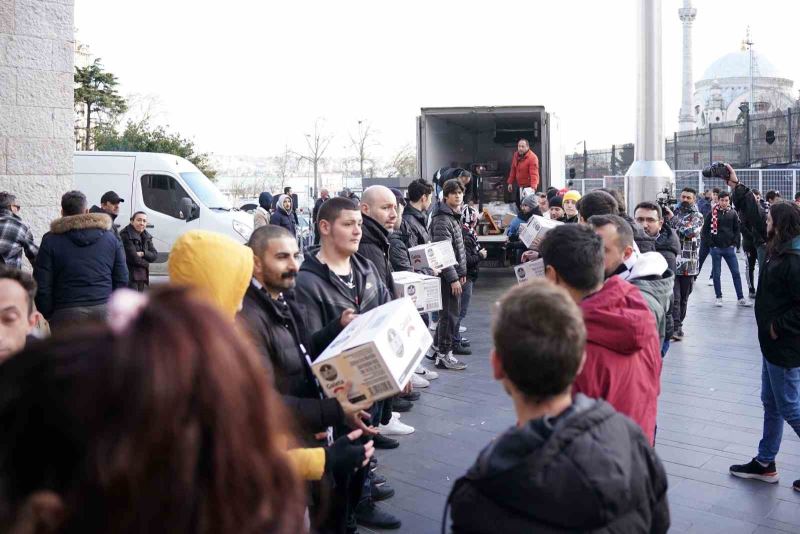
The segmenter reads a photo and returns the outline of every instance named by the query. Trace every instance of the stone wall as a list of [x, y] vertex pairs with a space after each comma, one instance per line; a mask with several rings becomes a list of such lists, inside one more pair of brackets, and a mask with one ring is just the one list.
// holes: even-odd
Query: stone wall
[[49, 222], [59, 214], [60, 195], [73, 187], [72, 155], [74, 150], [73, 127], [73, 65], [74, 59], [73, 0], [0, 0], [0, 189], [15, 193], [22, 206], [21, 217], [30, 224], [38, 242], [49, 227]]

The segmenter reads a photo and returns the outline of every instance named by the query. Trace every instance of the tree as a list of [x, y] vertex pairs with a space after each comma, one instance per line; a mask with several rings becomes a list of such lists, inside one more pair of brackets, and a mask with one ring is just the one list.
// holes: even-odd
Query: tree
[[366, 162], [374, 163], [368, 154], [369, 149], [375, 145], [373, 138], [373, 131], [370, 124], [366, 121], [358, 120], [358, 130], [357, 134], [350, 134], [351, 146], [356, 154], [356, 159], [359, 164], [359, 172], [362, 179], [365, 177], [364, 168]]
[[392, 177], [396, 176], [405, 177], [417, 176], [417, 156], [415, 150], [409, 145], [403, 145], [394, 156], [390, 165], [387, 171], [387, 177]]
[[[84, 114], [83, 141], [76, 139], [76, 144], [81, 143], [83, 150], [90, 150], [92, 146], [92, 139], [98, 127], [111, 123], [114, 119], [127, 110], [127, 104], [125, 100], [117, 91], [118, 81], [115, 75], [104, 70], [99, 58], [85, 68], [76, 68], [74, 76], [74, 98], [77, 114]], [[80, 129], [76, 127], [76, 137], [80, 133]]]
[[[297, 163], [297, 157], [293, 151], [289, 149], [288, 145], [285, 145], [284, 151], [279, 155], [272, 158], [275, 165], [275, 173], [280, 182], [280, 191], [282, 191], [285, 186], [286, 179], [296, 171]], [[315, 185], [316, 183], [316, 172], [315, 174]]]
[[96, 150], [163, 153], [172, 154], [187, 159], [209, 178], [213, 180], [216, 176], [216, 172], [210, 165], [208, 153], [198, 153], [192, 140], [183, 138], [177, 133], [168, 132], [163, 126], [151, 127], [147, 121], [134, 122], [129, 120], [124, 131], [120, 134], [113, 128], [100, 129], [96, 134], [95, 146]]
[[314, 134], [304, 134], [309, 151], [305, 154], [295, 154], [300, 159], [309, 162], [313, 168], [314, 185], [313, 196], [317, 198], [320, 187], [318, 172], [319, 165], [334, 136], [325, 133], [320, 123], [322, 119], [317, 119], [314, 124]]

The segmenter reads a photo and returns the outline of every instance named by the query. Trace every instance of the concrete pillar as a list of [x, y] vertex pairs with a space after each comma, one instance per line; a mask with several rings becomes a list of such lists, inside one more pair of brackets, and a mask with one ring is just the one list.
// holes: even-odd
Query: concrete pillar
[[0, 189], [15, 193], [22, 206], [21, 217], [30, 224], [37, 240], [48, 230], [50, 221], [59, 215], [61, 194], [72, 188], [73, 180], [72, 154], [74, 150], [73, 69], [74, 47], [73, 20], [73, 0], [0, 0]]
[[696, 123], [694, 118], [692, 60], [692, 26], [695, 19], [697, 10], [691, 7], [691, 0], [684, 0], [684, 7], [679, 10], [679, 16], [683, 26], [683, 47], [682, 102], [679, 114], [679, 131], [690, 131], [695, 129]]
[[631, 215], [636, 204], [645, 200], [654, 201], [658, 192], [674, 181], [674, 175], [664, 159], [664, 149], [662, 96], [662, 17], [661, 0], [638, 0], [638, 10], [637, 47], [638, 51], [637, 70], [637, 119], [635, 151], [635, 160], [626, 174], [628, 210]]

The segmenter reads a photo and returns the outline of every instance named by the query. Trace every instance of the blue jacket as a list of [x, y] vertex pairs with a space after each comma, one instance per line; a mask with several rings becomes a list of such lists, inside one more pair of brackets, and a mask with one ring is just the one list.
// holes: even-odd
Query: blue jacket
[[51, 222], [51, 231], [44, 235], [34, 267], [34, 275], [38, 288], [35, 301], [39, 311], [48, 319], [56, 309], [105, 304], [114, 289], [128, 286], [128, 274], [125, 253], [121, 242], [111, 230], [111, 220], [106, 214], [86, 214], [62, 217]]

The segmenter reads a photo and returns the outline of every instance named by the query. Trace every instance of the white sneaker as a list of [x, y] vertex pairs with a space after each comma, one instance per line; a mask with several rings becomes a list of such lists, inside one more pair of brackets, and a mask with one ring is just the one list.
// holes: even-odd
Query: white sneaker
[[431, 321], [428, 328], [432, 331], [436, 331], [438, 322]]
[[399, 419], [401, 416], [400, 412], [392, 411], [391, 419]]
[[414, 389], [422, 388], [426, 388], [430, 386], [430, 382], [421, 376], [413, 373], [410, 381]]
[[398, 419], [392, 418], [388, 424], [384, 425], [379, 425], [378, 429], [380, 434], [387, 435], [407, 435], [415, 432], [415, 428], [409, 425], [404, 424]]
[[713, 279], [709, 279], [707, 283], [708, 286], [713, 286], [714, 284]]
[[718, 307], [723, 307], [723, 299], [721, 298], [717, 298], [715, 302], [715, 306]]
[[463, 333], [467, 331], [467, 328], [464, 326], [460, 326], [459, 329], [459, 333]]
[[420, 364], [415, 371], [416, 374], [420, 375], [428, 381], [437, 379], [440, 376], [437, 372], [429, 369]]
[[743, 298], [738, 300], [738, 305], [742, 307], [751, 307], [753, 302], [746, 298]]

